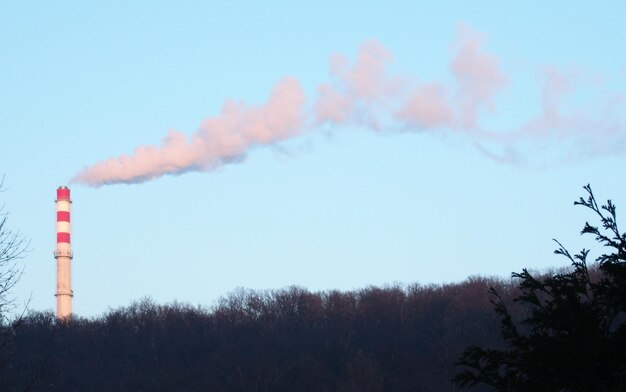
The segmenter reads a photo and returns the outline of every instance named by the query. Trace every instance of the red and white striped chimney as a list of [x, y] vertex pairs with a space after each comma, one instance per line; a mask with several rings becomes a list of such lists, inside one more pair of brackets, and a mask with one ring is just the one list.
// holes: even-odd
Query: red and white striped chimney
[[71, 261], [73, 257], [71, 249], [71, 241], [70, 212], [71, 206], [70, 189], [65, 186], [60, 186], [57, 190], [56, 206], [57, 218], [56, 224], [57, 240], [56, 249], [54, 253], [57, 263], [57, 285], [56, 296], [57, 300], [56, 315], [57, 319], [65, 319], [70, 317], [72, 313], [72, 302], [73, 292], [71, 288]]

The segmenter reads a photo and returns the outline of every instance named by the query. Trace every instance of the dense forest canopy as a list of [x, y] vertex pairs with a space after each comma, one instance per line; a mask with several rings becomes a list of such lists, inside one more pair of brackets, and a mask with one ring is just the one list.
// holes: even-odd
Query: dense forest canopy
[[454, 364], [467, 344], [492, 345], [500, 341], [498, 324], [487, 294], [489, 287], [497, 287], [503, 294], [516, 291], [512, 282], [476, 277], [457, 284], [372, 287], [350, 292], [331, 291], [314, 293], [298, 287], [262, 292], [241, 289], [227, 295], [211, 310], [182, 304], [158, 305], [147, 298], [93, 319], [75, 317], [67, 322], [57, 322], [51, 312], [29, 314], [7, 339], [0, 375], [5, 391], [112, 391], [116, 390], [177, 391], [456, 391], [451, 381], [455, 371]]

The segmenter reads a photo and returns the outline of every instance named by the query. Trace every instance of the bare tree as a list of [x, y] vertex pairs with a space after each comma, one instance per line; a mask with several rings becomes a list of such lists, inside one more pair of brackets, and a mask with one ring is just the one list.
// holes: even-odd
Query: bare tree
[[[12, 288], [16, 285], [20, 278], [22, 273], [22, 268], [19, 268], [17, 261], [23, 257], [27, 251], [29, 243], [27, 239], [18, 231], [11, 230], [8, 226], [8, 214], [4, 209], [4, 203], [0, 208], [0, 325], [4, 324], [8, 318], [8, 313], [16, 307], [15, 298], [12, 297], [11, 292]], [[4, 178], [0, 182], [0, 193], [4, 190], [3, 186]]]

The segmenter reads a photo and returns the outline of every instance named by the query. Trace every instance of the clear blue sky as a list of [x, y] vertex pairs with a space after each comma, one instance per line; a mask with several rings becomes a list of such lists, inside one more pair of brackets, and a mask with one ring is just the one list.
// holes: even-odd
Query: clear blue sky
[[[329, 74], [329, 58], [339, 53], [352, 65], [362, 44], [374, 40], [394, 56], [386, 72], [404, 87], [438, 82], [454, 100], [455, 83], [451, 63], [467, 30], [480, 41], [480, 51], [497, 64], [504, 80], [479, 113], [472, 130], [451, 122], [434, 129], [396, 120], [394, 108], [378, 108], [379, 127], [354, 119], [340, 123], [308, 121], [299, 135], [276, 143], [250, 146], [243, 161], [210, 171], [162, 177], [144, 183], [107, 185], [97, 188], [73, 184], [73, 267], [74, 311], [89, 317], [147, 295], [160, 302], [179, 301], [208, 305], [235, 288], [273, 289], [295, 284], [314, 290], [348, 289], [399, 282], [441, 283], [460, 280], [473, 274], [506, 276], [525, 267], [541, 269], [566, 264], [552, 253], [554, 236], [575, 250], [594, 243], [577, 235], [589, 214], [572, 204], [589, 181], [600, 199], [613, 198], [620, 212], [626, 208], [626, 53], [625, 2], [427, 2], [214, 2], [184, 1], [86, 2], [2, 1], [0, 7], [0, 172], [5, 174], [5, 192], [0, 195], [11, 225], [31, 239], [31, 251], [23, 262], [25, 273], [15, 292], [21, 302], [32, 296], [31, 309], [53, 309], [55, 302], [54, 191], [88, 166], [132, 152], [138, 145], [158, 145], [171, 128], [191, 137], [206, 118], [219, 116], [225, 99], [241, 100], [250, 105], [264, 105], [275, 84], [286, 77], [296, 78], [305, 96], [304, 111], [313, 112], [321, 83], [340, 83]], [[563, 83], [546, 93], [544, 81], [557, 74]], [[557, 110], [561, 126], [538, 117]], [[501, 136], [523, 134], [522, 138], [487, 137], [486, 132]], [[357, 115], [369, 115], [367, 104]]]

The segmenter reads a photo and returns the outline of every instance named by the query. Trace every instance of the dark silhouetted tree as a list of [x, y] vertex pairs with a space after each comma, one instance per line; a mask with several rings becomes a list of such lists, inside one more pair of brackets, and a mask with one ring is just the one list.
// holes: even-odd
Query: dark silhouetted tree
[[589, 197], [574, 202], [591, 210], [600, 221], [600, 227], [586, 223], [581, 234], [592, 234], [598, 242], [611, 251], [596, 258], [597, 265], [593, 268], [588, 267], [589, 250], [585, 249], [573, 256], [557, 241], [558, 249], [554, 252], [567, 258], [572, 267], [565, 271], [538, 277], [525, 270], [512, 276], [519, 281], [520, 294], [513, 300], [523, 311], [521, 323], [511, 312], [496, 289], [491, 288], [492, 302], [501, 323], [501, 332], [507, 347], [503, 349], [487, 349], [475, 346], [465, 350], [457, 364], [467, 368], [455, 377], [455, 382], [461, 386], [488, 385], [499, 391], [626, 391], [626, 235], [620, 232], [617, 225], [615, 205], [609, 199], [606, 205], [599, 206], [589, 185], [585, 189]]
[[[11, 295], [11, 291], [18, 281], [21, 275], [21, 270], [17, 264], [17, 260], [23, 257], [28, 245], [25, 237], [20, 234], [19, 231], [11, 230], [8, 225], [8, 213], [4, 211], [4, 205], [0, 204], [0, 323], [6, 323], [8, 320], [8, 313], [15, 308], [15, 300]], [[0, 180], [0, 192], [2, 192], [3, 180]]]
[[[0, 205], [0, 369], [7, 368], [11, 360], [11, 354], [10, 343], [16, 328], [19, 326], [24, 312], [16, 318], [12, 319], [10, 315], [12, 311], [16, 309], [16, 299], [12, 296], [11, 291], [20, 279], [22, 269], [18, 267], [17, 260], [22, 258], [27, 249], [28, 244], [25, 238], [17, 231], [11, 230], [8, 226], [8, 213], [4, 211], [4, 205]], [[0, 179], [0, 192], [3, 191], [3, 179]]]

